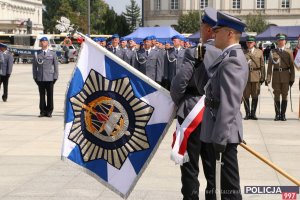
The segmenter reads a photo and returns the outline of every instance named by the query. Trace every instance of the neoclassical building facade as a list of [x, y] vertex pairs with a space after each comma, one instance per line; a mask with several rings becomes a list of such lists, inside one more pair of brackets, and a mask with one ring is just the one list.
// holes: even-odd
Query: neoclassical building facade
[[26, 20], [27, 22], [29, 18], [32, 22], [32, 34], [39, 33], [43, 33], [42, 12], [42, 0], [0, 0], [0, 33], [23, 34], [27, 34]]
[[144, 0], [144, 22], [145, 26], [155, 26], [176, 25], [179, 16], [190, 11], [199, 11], [203, 9], [208, 6], [216, 9], [222, 11], [229, 13], [244, 20], [249, 13], [254, 14], [259, 12], [266, 16], [267, 21], [271, 24], [282, 26], [300, 25], [300, 0]]

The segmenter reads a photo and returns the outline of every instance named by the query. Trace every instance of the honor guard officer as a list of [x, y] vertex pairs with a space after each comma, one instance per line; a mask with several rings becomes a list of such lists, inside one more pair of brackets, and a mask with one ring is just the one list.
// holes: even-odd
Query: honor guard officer
[[109, 48], [107, 49], [110, 51], [123, 60], [124, 60], [124, 55], [125, 53], [123, 49], [119, 46], [120, 38], [118, 34], [113, 34], [111, 38], [112, 40], [111, 39], [112, 44], [110, 45], [113, 45]]
[[100, 37], [98, 40], [99, 44], [103, 47], [106, 48], [106, 38]]
[[125, 38], [121, 38], [120, 41], [122, 50], [124, 51], [124, 59], [123, 59], [124, 61], [132, 66], [133, 66], [134, 61], [135, 57], [134, 55], [136, 54], [128, 48], [127, 45], [128, 44], [126, 39]]
[[160, 51], [151, 49], [151, 37], [145, 37], [143, 41], [143, 48], [137, 51], [136, 54], [135, 58], [134, 67], [147, 76], [158, 83], [161, 84], [162, 79], [164, 70], [163, 61], [163, 55]]
[[158, 51], [161, 49], [158, 48], [158, 44], [156, 36], [152, 35], [151, 37], [150, 35], [151, 41], [151, 46], [152, 50], [154, 50]]
[[[172, 81], [170, 92], [172, 98], [177, 108], [177, 119], [179, 124], [181, 124], [204, 94], [204, 87], [207, 82], [208, 78], [203, 62], [203, 58], [204, 50], [201, 54], [197, 48], [190, 48], [185, 50], [184, 61], [178, 72]], [[201, 156], [204, 172], [207, 182], [205, 196], [206, 200], [215, 199], [215, 195], [213, 191], [215, 187], [215, 183], [214, 176], [215, 172], [214, 157], [210, 156], [215, 154], [211, 143], [208, 147], [206, 143], [199, 140], [202, 123], [190, 135], [187, 142], [187, 150], [190, 161], [185, 163], [181, 167], [181, 176], [182, 186], [181, 190], [184, 200], [190, 200], [199, 199], [199, 188], [200, 184], [198, 179], [199, 171], [199, 157]], [[213, 36], [212, 26], [216, 25], [217, 17], [217, 11], [212, 8], [206, 8], [203, 16], [201, 20], [201, 35], [206, 44], [208, 39], [212, 38]], [[213, 45], [212, 48], [209, 50], [214, 57], [210, 58], [210, 64], [220, 55], [221, 51], [216, 49]], [[202, 70], [195, 74], [195, 68], [198, 69], [202, 67]], [[201, 80], [198, 84], [195, 80]], [[197, 91], [197, 87], [202, 88]], [[206, 33], [210, 31], [210, 34]], [[176, 40], [174, 44], [175, 46]]]
[[13, 60], [14, 62], [13, 55], [7, 49], [7, 45], [0, 43], [0, 89], [3, 82], [3, 92], [2, 99], [5, 103], [7, 101], [8, 95], [8, 84], [10, 76], [12, 72], [13, 66]]
[[[39, 89], [40, 101], [39, 105], [40, 113], [39, 117], [52, 117], [53, 107], [54, 109], [53, 102], [53, 89], [54, 85], [58, 78], [58, 62], [57, 58], [56, 53], [48, 48], [49, 43], [47, 37], [42, 37], [40, 40], [40, 45], [42, 49], [38, 51], [35, 55], [33, 62], [33, 79], [37, 84]], [[47, 96], [47, 100], [46, 102], [45, 96]]]
[[164, 60], [164, 76], [163, 80], [164, 84], [164, 87], [169, 90], [170, 88], [171, 82], [172, 80], [178, 72], [180, 68], [182, 65], [184, 58], [185, 48], [184, 50], [180, 44], [181, 39], [181, 36], [180, 35], [176, 35], [171, 38], [173, 42], [174, 46], [174, 47], [165, 51]]
[[[256, 110], [258, 102], [258, 97], [260, 93], [260, 86], [265, 80], [265, 69], [263, 52], [259, 49], [255, 49], [255, 37], [253, 36], [248, 36], [246, 40], [247, 49], [245, 51], [246, 61], [247, 59], [249, 70], [249, 75], [247, 84], [243, 95], [244, 99], [244, 104], [246, 115], [244, 119], [246, 120], [250, 119], [257, 120], [256, 114]], [[251, 108], [250, 106], [250, 102], [249, 100], [250, 96], [252, 97]]]
[[[267, 78], [266, 83], [269, 84], [272, 77], [272, 85], [274, 96], [275, 111], [276, 115], [274, 121], [282, 120], [280, 121], [286, 121], [285, 113], [287, 106], [287, 101], [289, 86], [292, 87], [295, 79], [295, 73], [293, 61], [292, 52], [290, 49], [285, 48], [286, 40], [286, 35], [282, 34], [276, 34], [278, 44], [278, 48], [272, 50], [270, 53], [267, 72]], [[280, 104], [280, 95], [282, 100]]]
[[217, 25], [213, 27], [215, 38], [215, 46], [222, 50], [222, 54], [213, 64], [208, 70], [212, 75], [205, 88], [206, 98], [205, 103], [206, 107], [201, 129], [200, 140], [206, 143], [212, 143], [216, 155], [209, 155], [215, 157], [217, 162], [216, 167], [216, 196], [223, 200], [242, 200], [241, 194], [239, 173], [237, 155], [237, 145], [242, 142], [243, 138], [242, 117], [241, 118], [240, 108], [243, 94], [248, 78], [249, 69], [246, 66], [248, 65], [239, 41], [242, 33], [246, 25], [239, 19], [222, 12], [217, 12]]

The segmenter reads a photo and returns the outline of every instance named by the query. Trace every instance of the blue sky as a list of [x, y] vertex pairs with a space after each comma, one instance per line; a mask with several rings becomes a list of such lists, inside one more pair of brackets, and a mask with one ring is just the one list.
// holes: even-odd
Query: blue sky
[[[129, 5], [130, 5], [130, 0], [103, 0], [108, 4], [109, 4], [110, 7], [113, 7], [116, 13], [120, 14], [124, 11], [125, 11], [126, 6]], [[135, 0], [140, 8], [141, 8], [141, 0]]]

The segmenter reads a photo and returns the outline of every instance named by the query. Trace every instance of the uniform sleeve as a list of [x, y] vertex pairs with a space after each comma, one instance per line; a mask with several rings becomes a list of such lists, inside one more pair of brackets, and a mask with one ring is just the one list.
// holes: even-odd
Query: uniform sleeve
[[3, 53], [0, 52], [0, 64], [3, 64], [4, 62], [4, 58]]
[[37, 57], [36, 59], [37, 55], [35, 53], [32, 65], [32, 69], [33, 77], [34, 80], [37, 79], [37, 66], [38, 68], [37, 63]]
[[194, 59], [191, 53], [193, 51], [189, 51], [192, 49], [188, 49], [185, 53], [185, 57], [182, 66], [179, 71], [173, 79], [171, 84], [170, 93], [172, 99], [174, 103], [178, 106], [183, 98], [187, 87], [192, 76], [194, 72]]
[[163, 77], [164, 79], [168, 79], [168, 74], [169, 66], [168, 57], [168, 53], [169, 53], [167, 49], [164, 54], [164, 70]]
[[157, 72], [156, 80], [157, 82], [161, 82], [162, 80], [163, 75], [164, 71], [164, 65], [163, 52], [162, 54], [159, 50], [158, 54], [157, 65], [157, 69], [155, 70], [157, 70], [156, 74]]
[[216, 115], [216, 119], [214, 127], [212, 132], [212, 136], [213, 142], [219, 144], [226, 145], [231, 133], [231, 128], [236, 119], [237, 114], [240, 112], [240, 105], [245, 84], [247, 82], [248, 74], [244, 72], [249, 68], [244, 68], [238, 59], [229, 58], [223, 61], [222, 65], [218, 74], [220, 83], [219, 86], [220, 96], [220, 100], [218, 109]]
[[54, 70], [54, 74], [53, 78], [56, 79], [58, 79], [59, 72], [58, 71], [58, 61], [57, 57], [56, 52], [53, 52], [53, 57], [54, 61], [53, 59]]
[[14, 58], [13, 58], [12, 54], [9, 54], [8, 61], [8, 70], [7, 74], [11, 74], [12, 73], [13, 65]]
[[295, 74], [294, 61], [293, 56], [291, 51], [287, 52], [289, 53], [290, 59], [289, 58], [290, 64], [289, 62], [290, 68], [290, 81], [293, 82], [295, 81]]
[[271, 54], [273, 52], [270, 52], [269, 60], [268, 61], [267, 76], [267, 81], [270, 82], [271, 81], [272, 73], [273, 62]]
[[265, 79], [265, 72], [266, 74], [265, 70], [265, 66], [263, 53], [261, 50], [260, 62], [261, 76], [260, 81], [264, 81]]

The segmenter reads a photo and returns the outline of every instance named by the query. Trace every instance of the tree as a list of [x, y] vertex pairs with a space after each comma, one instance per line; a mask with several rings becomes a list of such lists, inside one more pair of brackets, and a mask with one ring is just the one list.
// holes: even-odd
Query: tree
[[123, 11], [122, 15], [126, 18], [127, 23], [131, 26], [129, 28], [131, 32], [135, 30], [137, 24], [140, 24], [140, 19], [141, 21], [140, 14], [140, 9], [135, 0], [131, 0], [130, 5], [128, 6], [126, 6], [126, 10], [125, 14]]
[[178, 31], [181, 33], [193, 33], [199, 30], [200, 25], [199, 21], [200, 17], [200, 12], [196, 11], [191, 11], [186, 14], [183, 14], [179, 16], [177, 30]]
[[250, 32], [255, 32], [260, 33], [264, 31], [269, 25], [267, 21], [266, 22], [266, 17], [260, 13], [252, 14], [249, 13], [246, 17], [247, 31]]
[[[43, 12], [43, 21], [45, 32], [58, 33], [58, 31], [54, 28], [61, 16], [67, 17], [71, 22], [71, 23], [78, 27], [78, 30], [83, 33], [87, 33], [88, 26], [87, 21], [87, 0], [43, 0], [44, 9]], [[91, 11], [90, 15], [91, 19], [91, 34], [110, 34], [114, 33], [125, 34], [123, 35], [130, 33], [129, 26], [125, 18], [121, 15], [117, 15], [114, 10], [109, 8], [108, 4], [107, 4], [102, 0], [90, 0], [91, 6]]]

